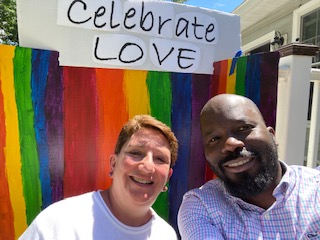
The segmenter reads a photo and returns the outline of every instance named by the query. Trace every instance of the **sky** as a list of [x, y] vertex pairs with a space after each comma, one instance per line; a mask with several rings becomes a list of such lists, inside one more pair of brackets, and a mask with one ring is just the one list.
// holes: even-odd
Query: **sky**
[[244, 1], [242, 0], [187, 0], [185, 3], [185, 4], [193, 6], [203, 7], [204, 8], [214, 9], [216, 10], [230, 13]]

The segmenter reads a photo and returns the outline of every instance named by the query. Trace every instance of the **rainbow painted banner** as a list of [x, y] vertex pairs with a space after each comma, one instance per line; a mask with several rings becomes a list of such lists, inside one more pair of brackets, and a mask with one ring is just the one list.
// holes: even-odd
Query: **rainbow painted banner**
[[105, 189], [110, 185], [108, 157], [113, 151], [118, 134], [123, 124], [130, 118], [137, 114], [149, 114], [171, 126], [179, 141], [179, 154], [169, 186], [169, 192], [161, 194], [154, 206], [157, 212], [177, 229], [176, 215], [184, 193], [188, 190], [201, 185], [213, 176], [206, 166], [198, 117], [202, 107], [209, 98], [219, 93], [234, 93], [247, 96], [254, 100], [262, 111], [268, 125], [275, 126], [279, 53], [275, 52], [230, 59], [214, 63], [215, 73], [210, 75], [130, 70], [66, 67], [59, 67], [58, 52], [3, 45], [0, 45], [0, 227], [0, 239], [17, 239], [39, 212], [52, 203], [67, 197], [98, 189]]

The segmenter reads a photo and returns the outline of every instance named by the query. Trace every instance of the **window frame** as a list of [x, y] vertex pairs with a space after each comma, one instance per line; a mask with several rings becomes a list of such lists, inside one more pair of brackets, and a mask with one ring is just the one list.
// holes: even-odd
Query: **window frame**
[[297, 9], [293, 12], [293, 17], [292, 36], [292, 42], [297, 42], [297, 39], [300, 39], [301, 27], [301, 21], [302, 17], [310, 13], [319, 8], [320, 8], [320, 1], [318, 0], [311, 0], [311, 1], [303, 5]]

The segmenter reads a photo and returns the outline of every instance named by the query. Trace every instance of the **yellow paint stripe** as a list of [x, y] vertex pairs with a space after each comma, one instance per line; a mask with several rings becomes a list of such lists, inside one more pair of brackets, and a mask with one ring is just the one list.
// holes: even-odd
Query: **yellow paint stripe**
[[228, 65], [227, 78], [227, 82], [226, 93], [231, 93], [231, 94], [235, 93], [236, 77], [236, 67], [235, 70], [232, 75], [229, 76], [230, 71], [232, 63], [232, 59], [233, 61], [232, 57], [231, 59], [228, 59]]
[[21, 160], [19, 140], [18, 119], [17, 110], [14, 87], [13, 64], [14, 53], [15, 47], [13, 46], [0, 45], [0, 72], [1, 86], [3, 93], [4, 107], [6, 126], [6, 147], [4, 151], [6, 160], [6, 169], [9, 188], [11, 202], [13, 210], [14, 218], [15, 238], [19, 237], [27, 227], [26, 210], [25, 201], [23, 195], [21, 168]]
[[147, 75], [147, 71], [137, 70], [125, 70], [124, 75], [124, 87], [127, 100], [127, 106], [129, 118], [131, 118], [138, 114], [149, 114], [150, 112], [150, 106], [149, 101], [148, 90], [146, 82]]

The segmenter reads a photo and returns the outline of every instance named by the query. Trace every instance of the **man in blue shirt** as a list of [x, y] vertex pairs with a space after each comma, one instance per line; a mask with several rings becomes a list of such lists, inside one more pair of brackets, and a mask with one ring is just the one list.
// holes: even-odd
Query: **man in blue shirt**
[[320, 239], [320, 171], [300, 166], [289, 166], [278, 159], [277, 146], [275, 139], [274, 128], [266, 126], [263, 118], [257, 106], [249, 99], [238, 95], [228, 94], [221, 94], [210, 99], [203, 108], [199, 118], [203, 137], [206, 158], [212, 170], [219, 177], [208, 182], [198, 189], [194, 189], [185, 194], [178, 216], [178, 225], [182, 239], [307, 239]]

